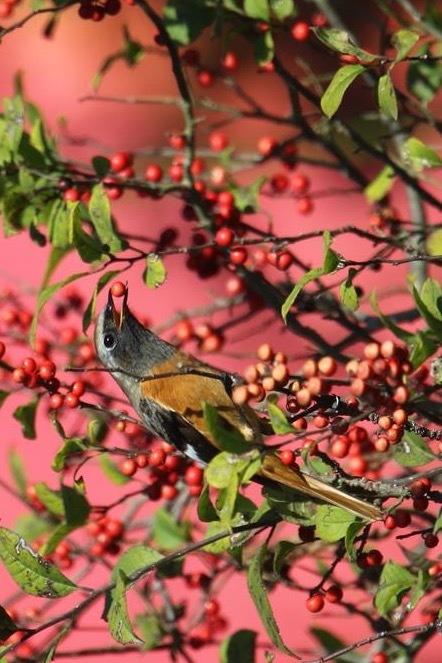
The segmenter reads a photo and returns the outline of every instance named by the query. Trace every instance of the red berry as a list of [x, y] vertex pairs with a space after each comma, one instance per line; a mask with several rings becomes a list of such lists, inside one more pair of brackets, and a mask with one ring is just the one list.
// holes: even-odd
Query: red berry
[[185, 483], [189, 486], [198, 486], [202, 484], [204, 476], [203, 470], [199, 466], [192, 465], [186, 469], [184, 476]]
[[131, 154], [127, 152], [118, 152], [111, 155], [109, 160], [110, 162], [112, 172], [117, 172], [125, 169], [131, 166], [133, 158]]
[[86, 386], [83, 380], [77, 380], [72, 384], [71, 388], [71, 392], [79, 397], [80, 397], [84, 394], [86, 390]]
[[324, 604], [324, 597], [320, 594], [315, 594], [309, 598], [306, 602], [306, 607], [309, 612], [313, 613], [317, 613], [323, 610]]
[[292, 27], [291, 34], [294, 39], [298, 41], [306, 41], [309, 37], [309, 26], [306, 22], [302, 21], [297, 21]]
[[230, 228], [222, 227], [216, 232], [215, 237], [215, 241], [218, 246], [225, 247], [231, 246], [234, 240], [235, 236], [234, 232]]
[[293, 451], [289, 449], [288, 449], [281, 451], [279, 455], [280, 459], [285, 465], [289, 466], [294, 464], [295, 460], [295, 455]]
[[138, 468], [144, 468], [148, 466], [149, 462], [149, 457], [145, 454], [138, 454], [135, 458], [136, 463]]
[[32, 375], [36, 370], [37, 366], [35, 360], [31, 357], [27, 357], [23, 360], [22, 365], [25, 371], [28, 375]]
[[310, 181], [308, 177], [304, 175], [300, 174], [295, 174], [292, 180], [292, 185], [293, 189], [296, 193], [301, 195], [306, 193], [310, 187]]
[[149, 465], [152, 467], [157, 467], [163, 464], [166, 458], [166, 454], [162, 448], [157, 448], [152, 451], [149, 456]]
[[168, 139], [169, 144], [172, 148], [176, 150], [180, 150], [184, 148], [186, 144], [186, 141], [184, 136], [180, 134], [174, 133], [169, 136]]
[[290, 252], [285, 250], [286, 251], [279, 251], [276, 255], [276, 265], [277, 269], [281, 271], [285, 271], [292, 265], [293, 261], [293, 256]]
[[424, 543], [427, 548], [434, 548], [438, 546], [439, 539], [438, 538], [435, 534], [431, 533], [428, 533], [423, 536]]
[[298, 198], [297, 204], [298, 212], [301, 214], [308, 214], [312, 212], [314, 207], [312, 201], [310, 197], [305, 196], [299, 199]]
[[182, 61], [189, 66], [198, 66], [200, 61], [200, 56], [198, 51], [194, 49], [189, 48], [184, 51], [181, 56]]
[[177, 322], [175, 326], [175, 334], [178, 340], [182, 343], [189, 341], [192, 338], [194, 331], [192, 323], [187, 319], [182, 319]]
[[121, 8], [121, 4], [120, 0], [106, 0], [104, 7], [105, 13], [111, 16], [117, 15], [120, 12]]
[[118, 281], [114, 283], [113, 284], [111, 288], [111, 295], [116, 298], [119, 298], [124, 296], [126, 292], [126, 285], [122, 282]]
[[147, 181], [151, 182], [156, 183], [160, 182], [163, 176], [163, 171], [161, 167], [157, 164], [151, 164], [146, 167], [144, 172], [144, 176]]
[[325, 597], [326, 600], [331, 603], [338, 603], [342, 600], [343, 596], [343, 591], [341, 587], [337, 585], [332, 585], [326, 590]]
[[214, 77], [213, 73], [207, 70], [200, 70], [197, 75], [197, 79], [200, 86], [206, 88], [210, 87], [213, 85], [214, 81]]
[[76, 189], [72, 188], [66, 190], [63, 194], [63, 198], [64, 202], [74, 202], [78, 201], [80, 197], [79, 193]]
[[64, 399], [63, 395], [57, 392], [53, 394], [52, 394], [49, 399], [50, 408], [56, 410], [63, 406]]
[[238, 59], [235, 53], [229, 51], [226, 52], [221, 61], [221, 65], [225, 71], [235, 71], [238, 66]]
[[124, 529], [123, 523], [119, 520], [114, 519], [110, 519], [106, 521], [105, 529], [106, 533], [113, 539], [119, 538], [122, 536]]
[[161, 497], [166, 500], [172, 500], [176, 498], [178, 494], [178, 490], [175, 485], [166, 484], [162, 486], [161, 487]]
[[0, 4], [0, 18], [6, 18], [10, 16], [13, 10], [13, 3], [6, 0], [3, 0]]
[[18, 384], [22, 384], [26, 381], [27, 377], [28, 377], [24, 368], [22, 367], [18, 367], [13, 370], [12, 375], [12, 380]]
[[182, 164], [176, 163], [177, 164], [172, 164], [168, 169], [168, 174], [170, 178], [173, 182], [178, 183], [182, 181], [183, 175], [183, 168]]
[[287, 176], [283, 173], [279, 173], [272, 176], [270, 180], [270, 185], [274, 192], [278, 193], [282, 193], [286, 191], [289, 185], [289, 180]]
[[137, 469], [137, 464], [134, 458], [127, 458], [121, 463], [120, 468], [121, 473], [128, 477], [132, 476], [136, 473]]
[[388, 663], [389, 659], [388, 655], [382, 652], [376, 652], [371, 659], [371, 663]]
[[229, 257], [230, 261], [233, 265], [241, 265], [245, 264], [248, 258], [248, 253], [246, 248], [239, 246], [241, 247], [235, 247], [230, 249]]
[[214, 599], [209, 599], [211, 600], [207, 600], [204, 604], [204, 611], [207, 616], [211, 617], [215, 617], [219, 614], [220, 610], [220, 606], [218, 601]]
[[273, 138], [268, 136], [264, 136], [259, 139], [257, 147], [259, 153], [265, 157], [269, 156], [274, 150], [278, 142]]
[[405, 511], [399, 509], [395, 511], [395, 518], [397, 527], [401, 528], [405, 528], [408, 527], [411, 521], [411, 517], [409, 513]]
[[65, 397], [64, 402], [66, 406], [73, 409], [77, 407], [79, 403], [79, 397], [76, 393], [69, 392]]
[[229, 143], [229, 139], [227, 138], [226, 134], [221, 131], [212, 131], [209, 135], [209, 144], [211, 149], [215, 152], [222, 152], [222, 150], [225, 150]]
[[51, 361], [50, 360], [46, 360], [40, 367], [39, 369], [39, 373], [40, 377], [44, 380], [49, 380], [54, 377], [56, 372], [56, 368], [55, 364]]

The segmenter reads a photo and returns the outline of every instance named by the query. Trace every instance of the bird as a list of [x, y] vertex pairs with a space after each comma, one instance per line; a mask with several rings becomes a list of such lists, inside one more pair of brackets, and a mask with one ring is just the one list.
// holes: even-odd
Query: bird
[[265, 445], [263, 420], [249, 404], [239, 405], [232, 400], [232, 392], [235, 381], [233, 375], [200, 360], [162, 339], [133, 315], [128, 306], [128, 287], [126, 286], [120, 310], [116, 308], [110, 288], [107, 303], [97, 317], [94, 333], [94, 339], [97, 357], [122, 390], [147, 429], [157, 437], [172, 445], [181, 453], [204, 467], [222, 450], [211, 432], [204, 415], [204, 404], [215, 408], [223, 425], [236, 429], [247, 442], [258, 447], [262, 452], [262, 465], [253, 480], [263, 485], [282, 486], [321, 502], [337, 506], [369, 522], [382, 519], [382, 512], [377, 506], [328, 483], [295, 467], [284, 464], [274, 449]]

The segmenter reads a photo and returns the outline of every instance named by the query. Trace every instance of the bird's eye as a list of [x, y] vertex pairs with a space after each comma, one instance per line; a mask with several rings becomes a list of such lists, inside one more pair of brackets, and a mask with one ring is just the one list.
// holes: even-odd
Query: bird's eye
[[111, 349], [116, 345], [116, 339], [114, 335], [115, 334], [107, 333], [104, 337], [103, 341], [106, 348]]

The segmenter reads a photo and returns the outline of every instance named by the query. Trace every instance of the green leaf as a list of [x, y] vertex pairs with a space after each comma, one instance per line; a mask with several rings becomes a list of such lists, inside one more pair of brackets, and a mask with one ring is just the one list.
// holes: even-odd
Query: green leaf
[[328, 505], [319, 505], [316, 514], [316, 535], [324, 541], [332, 543], [340, 540], [345, 537], [350, 526], [362, 522], [356, 516], [339, 507]]
[[398, 116], [398, 111], [397, 100], [395, 90], [389, 73], [383, 75], [379, 78], [377, 92], [378, 90], [378, 102], [381, 112], [387, 117], [397, 120]]
[[72, 228], [70, 221], [70, 214], [69, 210], [71, 203], [66, 204], [61, 200], [56, 200], [51, 206], [48, 218], [48, 229], [49, 239], [53, 247], [64, 250], [71, 248], [73, 240]]
[[219, 540], [204, 546], [204, 551], [209, 553], [218, 555], [227, 551], [231, 548], [232, 543], [231, 540], [230, 531], [221, 521], [213, 521], [208, 524], [205, 534], [205, 539], [221, 534], [225, 535]]
[[420, 293], [413, 285], [412, 292], [415, 303], [421, 315], [431, 330], [435, 333], [438, 338], [442, 340], [442, 289], [438, 281], [434, 279], [427, 279], [423, 284]]
[[[432, 101], [442, 86], [442, 68], [438, 60], [429, 58], [428, 60], [422, 59], [409, 62], [407, 70], [407, 86], [409, 91], [418, 99], [426, 104]], [[417, 52], [418, 56], [424, 57], [431, 55], [430, 48], [426, 45]]]
[[392, 446], [393, 457], [397, 463], [404, 467], [418, 467], [435, 461], [437, 458], [423, 438], [416, 433], [411, 431], [405, 431], [401, 441]]
[[335, 73], [328, 87], [321, 98], [321, 107], [325, 115], [330, 118], [334, 115], [339, 108], [342, 102], [345, 93], [349, 87], [359, 75], [365, 71], [365, 67], [358, 64], [350, 64], [342, 67]]
[[69, 595], [76, 590], [76, 585], [66, 577], [52, 564], [44, 560], [29, 547], [23, 538], [14, 532], [0, 526], [0, 557], [11, 576], [22, 590], [31, 595], [54, 599]]
[[121, 273], [119, 270], [114, 270], [105, 273], [99, 278], [95, 287], [91, 298], [87, 306], [83, 315], [82, 324], [82, 329], [85, 334], [90, 324], [95, 313], [96, 307], [97, 297], [99, 293], [107, 284]]
[[63, 280], [52, 285], [45, 287], [39, 292], [36, 308], [29, 332], [30, 340], [30, 344], [33, 345], [35, 340], [36, 329], [39, 317], [44, 306], [60, 289], [76, 280], [89, 275], [89, 272], [81, 272], [72, 274]]
[[274, 551], [273, 568], [274, 572], [279, 575], [283, 567], [286, 562], [287, 557], [290, 555], [298, 548], [299, 544], [289, 541], [283, 541], [278, 542], [276, 546]]
[[269, 30], [264, 31], [255, 35], [253, 43], [254, 49], [254, 58], [258, 65], [262, 65], [266, 64], [272, 61], [274, 56], [274, 41], [272, 32]]
[[177, 523], [173, 516], [163, 508], [159, 508], [155, 513], [153, 527], [153, 536], [157, 544], [161, 549], [168, 550], [173, 550], [186, 543], [189, 541], [189, 529], [187, 523], [181, 524]]
[[253, 449], [252, 445], [246, 441], [237, 428], [235, 428], [221, 415], [216, 408], [208, 403], [202, 403], [203, 409], [204, 420], [211, 435], [218, 444], [222, 450], [234, 454], [241, 454], [249, 452]]
[[0, 390], [0, 408], [11, 393], [10, 391], [2, 390]]
[[385, 166], [376, 176], [364, 189], [365, 196], [369, 203], [375, 203], [385, 197], [393, 185], [395, 180], [395, 172], [391, 166]]
[[186, 46], [198, 38], [204, 29], [213, 23], [216, 15], [214, 7], [208, 6], [204, 0], [186, 0], [186, 3], [181, 0], [168, 0], [163, 11], [163, 19], [164, 25], [171, 39], [178, 45]]
[[268, 0], [244, 0], [244, 11], [247, 16], [254, 19], [268, 23], [270, 20], [270, 9]]
[[164, 555], [151, 547], [140, 544], [136, 544], [124, 552], [118, 560], [112, 572], [112, 580], [116, 581], [121, 570], [129, 580], [128, 586], [132, 586], [133, 582], [129, 579], [133, 576], [146, 570], [151, 566], [156, 565], [160, 560], [164, 559]]
[[314, 525], [314, 505], [312, 499], [296, 493], [288, 488], [280, 487], [271, 487], [267, 486], [263, 489], [263, 493], [267, 500], [270, 506], [276, 510], [285, 521], [308, 526]]
[[26, 439], [35, 439], [36, 437], [35, 423], [37, 407], [42, 395], [38, 394], [33, 400], [26, 404], [18, 407], [14, 410], [13, 416], [21, 425], [23, 434]]
[[313, 31], [318, 39], [330, 49], [339, 53], [353, 55], [363, 62], [370, 62], [381, 57], [367, 52], [357, 46], [353, 43], [349, 34], [345, 31], [335, 28], [325, 28], [313, 28]]
[[70, 457], [74, 455], [80, 455], [89, 448], [82, 438], [76, 437], [74, 438], [67, 438], [54, 457], [51, 467], [56, 473], [65, 470], [68, 464], [67, 462]]
[[442, 228], [435, 230], [429, 234], [426, 240], [426, 249], [430, 256], [440, 256], [442, 253]]
[[382, 314], [379, 307], [377, 302], [375, 289], [373, 290], [370, 297], [370, 302], [372, 307], [382, 322], [385, 328], [389, 330], [397, 337], [401, 340], [408, 344], [412, 344], [415, 339], [415, 334], [406, 331], [398, 326], [394, 323], [386, 316]]
[[77, 481], [73, 487], [62, 484], [61, 489], [61, 495], [63, 500], [64, 512], [67, 524], [74, 527], [79, 527], [85, 524], [89, 516], [91, 509], [90, 505], [83, 493], [84, 489], [84, 485], [80, 482]]
[[218, 521], [219, 517], [210, 499], [209, 489], [208, 485], [205, 485], [199, 497], [197, 511], [199, 519], [203, 522], [207, 522]]
[[162, 260], [156, 253], [149, 253], [146, 258], [146, 266], [144, 274], [144, 278], [146, 285], [150, 288], [156, 288], [160, 286], [165, 282], [167, 275], [166, 269]]
[[103, 246], [96, 233], [90, 234], [84, 230], [82, 225], [83, 205], [77, 202], [69, 205], [70, 221], [73, 234], [73, 243], [82, 261], [89, 264], [101, 260], [105, 255]]
[[292, 426], [288, 421], [286, 416], [282, 410], [273, 402], [269, 401], [267, 404], [267, 408], [270, 419], [271, 425], [275, 434], [280, 435], [293, 434], [294, 431]]
[[318, 268], [318, 267], [310, 270], [303, 275], [295, 285], [285, 300], [281, 308], [281, 313], [284, 320], [286, 320], [288, 314], [296, 299], [306, 284], [322, 276], [323, 274], [323, 268]]
[[12, 634], [19, 630], [19, 628], [11, 618], [6, 610], [0, 604], [0, 641], [3, 642], [9, 638]]
[[401, 147], [401, 154], [404, 161], [407, 166], [412, 168], [417, 174], [427, 168], [431, 168], [440, 167], [442, 164], [442, 159], [434, 150], [430, 148], [421, 141], [414, 137], [410, 137]]
[[116, 253], [126, 248], [127, 243], [120, 238], [114, 227], [111, 214], [109, 197], [107, 197], [103, 184], [97, 184], [92, 189], [92, 194], [88, 206], [91, 221], [98, 236], [103, 245], [104, 249], [107, 253]]
[[111, 165], [109, 160], [105, 157], [101, 156], [94, 156], [91, 161], [92, 162], [92, 166], [97, 176], [102, 179], [108, 175], [111, 169]]
[[220, 663], [238, 663], [239, 661], [242, 663], [255, 663], [256, 657], [256, 644], [257, 632], [245, 629], [242, 629], [237, 631], [223, 641], [220, 646]]
[[359, 300], [358, 293], [356, 288], [353, 284], [353, 279], [357, 274], [356, 270], [350, 267], [347, 278], [341, 283], [339, 291], [341, 303], [348, 309], [352, 311], [356, 311], [359, 307]]
[[329, 274], [334, 272], [337, 268], [340, 262], [340, 258], [338, 254], [330, 248], [332, 243], [333, 239], [329, 231], [327, 229], [323, 234], [323, 270], [324, 274]]
[[392, 561], [388, 560], [384, 566], [379, 580], [378, 589], [375, 596], [374, 604], [380, 615], [386, 617], [390, 611], [396, 609], [401, 603], [403, 595], [411, 589], [416, 582], [416, 577], [412, 574], [402, 565]]
[[227, 488], [232, 480], [237, 476], [236, 472], [230, 461], [233, 457], [226, 452], [221, 452], [214, 457], [210, 462], [205, 471], [205, 476], [208, 484], [213, 487], [219, 489]]
[[393, 46], [397, 50], [397, 54], [395, 60], [398, 61], [403, 60], [409, 53], [412, 48], [416, 43], [419, 39], [419, 35], [415, 32], [408, 30], [403, 29], [398, 31], [392, 35], [391, 42]]
[[107, 421], [105, 417], [95, 416], [88, 422], [87, 427], [87, 436], [89, 444], [93, 446], [99, 446], [105, 440], [107, 436], [109, 431], [109, 427]]
[[109, 455], [104, 453], [99, 456], [99, 460], [100, 466], [102, 470], [105, 475], [113, 484], [118, 485], [124, 485], [128, 483], [132, 478], [123, 474], [119, 469], [115, 463], [113, 463]]
[[28, 482], [24, 465], [22, 458], [18, 451], [14, 449], [11, 449], [8, 456], [10, 472], [14, 479], [15, 484], [19, 493], [23, 495], [25, 494], [26, 489]]
[[422, 332], [417, 332], [411, 342], [410, 341], [411, 349], [409, 359], [414, 369], [418, 368], [425, 360], [436, 352], [440, 346], [440, 343], [433, 338], [433, 334], [424, 329]]
[[58, 517], [62, 517], [65, 515], [65, 511], [62, 497], [60, 491], [50, 489], [44, 482], [39, 482], [35, 484], [36, 494], [39, 500], [50, 513]]
[[262, 622], [271, 641], [281, 652], [300, 660], [300, 657], [295, 654], [290, 648], [286, 646], [282, 639], [279, 628], [274, 617], [265, 586], [262, 579], [262, 573], [267, 551], [266, 545], [262, 545], [257, 554], [253, 557], [249, 566], [247, 577], [248, 588], [252, 599], [255, 605]]
[[348, 526], [345, 536], [345, 546], [347, 555], [350, 561], [356, 561], [357, 553], [354, 544], [355, 539], [363, 528], [364, 527], [364, 523], [358, 520], [356, 520]]
[[133, 630], [127, 608], [126, 591], [129, 582], [126, 576], [122, 570], [119, 568], [115, 578], [115, 587], [111, 592], [111, 601], [106, 616], [109, 626], [109, 632], [116, 642], [125, 645], [143, 645], [142, 640], [137, 636]]
[[297, 297], [306, 284], [320, 277], [324, 274], [329, 274], [336, 270], [340, 262], [340, 258], [336, 252], [330, 249], [331, 244], [333, 240], [329, 231], [325, 231], [323, 234], [323, 267], [314, 268], [305, 273], [295, 285], [284, 302], [281, 308], [281, 313], [284, 320], [285, 320], [289, 312]]
[[143, 639], [143, 651], [149, 651], [155, 648], [160, 644], [164, 634], [161, 622], [161, 618], [156, 614], [142, 614], [135, 617], [135, 624]]
[[294, 18], [298, 13], [293, 0], [269, 0], [271, 14], [273, 18], [281, 22], [288, 18]]
[[[312, 626], [310, 630], [312, 634], [319, 642], [326, 654], [332, 654], [343, 649], [347, 646], [345, 642], [329, 631], [318, 627]], [[355, 651], [351, 651], [339, 657], [339, 663], [363, 663], [365, 659]]]
[[48, 534], [53, 527], [53, 521], [50, 522], [46, 515], [33, 512], [31, 513], [26, 513], [18, 517], [14, 526], [14, 531], [24, 539], [32, 541], [40, 537]]
[[[259, 208], [259, 197], [261, 189], [267, 178], [264, 176], [260, 176], [253, 181], [250, 185], [242, 186], [237, 186], [231, 185], [230, 190], [234, 197], [235, 207], [241, 212], [249, 213], [256, 212]], [[231, 151], [227, 150], [230, 157]], [[225, 165], [229, 166], [229, 160]]]

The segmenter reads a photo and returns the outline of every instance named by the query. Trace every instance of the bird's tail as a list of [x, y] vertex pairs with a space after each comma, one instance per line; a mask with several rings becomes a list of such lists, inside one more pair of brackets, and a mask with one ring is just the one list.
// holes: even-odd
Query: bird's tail
[[283, 463], [275, 453], [264, 455], [263, 463], [259, 475], [309, 496], [315, 499], [340, 507], [366, 520], [373, 521], [382, 519], [382, 513], [380, 509], [374, 505], [366, 502], [361, 499], [348, 494], [312, 476], [305, 474], [299, 470], [291, 468]]

